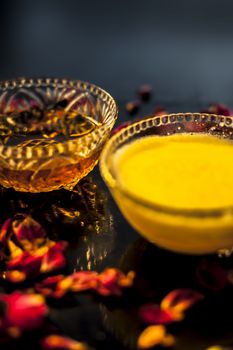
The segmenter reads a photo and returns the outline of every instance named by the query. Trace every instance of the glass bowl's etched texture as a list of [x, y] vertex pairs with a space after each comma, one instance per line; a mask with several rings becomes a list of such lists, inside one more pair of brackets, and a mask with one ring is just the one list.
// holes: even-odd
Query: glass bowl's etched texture
[[47, 192], [61, 188], [72, 189], [78, 182], [82, 178], [90, 172], [96, 164], [103, 146], [108, 138], [117, 117], [117, 109], [115, 101], [107, 92], [96, 86], [85, 82], [61, 79], [23, 79], [1, 82], [0, 87], [0, 184], [6, 187], [11, 187], [18, 191], [35, 192]]
[[176, 133], [206, 133], [233, 140], [233, 117], [214, 115], [203, 113], [180, 113], [161, 116], [152, 116], [131, 124], [114, 135], [107, 144], [102, 153], [101, 157], [100, 166], [102, 175], [112, 194], [123, 214], [133, 227], [150, 241], [160, 246], [173, 251], [192, 254], [198, 254], [213, 253], [217, 251], [230, 252], [233, 245], [233, 207], [210, 209], [179, 209], [171, 207], [166, 207], [154, 202], [140, 198], [140, 193], [136, 196], [129, 192], [119, 182], [113, 162], [115, 153], [122, 147], [132, 141], [148, 135], [159, 135], [163, 137]]

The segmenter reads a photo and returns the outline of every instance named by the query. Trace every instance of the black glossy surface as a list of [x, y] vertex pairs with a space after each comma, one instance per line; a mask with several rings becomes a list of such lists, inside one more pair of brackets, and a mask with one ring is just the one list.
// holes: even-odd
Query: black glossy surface
[[[85, 341], [97, 349], [134, 349], [136, 345], [136, 339], [143, 325], [138, 316], [138, 309], [141, 304], [148, 302], [157, 303], [170, 291], [177, 288], [194, 288], [205, 292], [207, 300], [188, 312], [186, 321], [169, 326], [169, 331], [176, 336], [176, 350], [205, 350], [208, 346], [216, 344], [233, 345], [233, 331], [232, 322], [233, 302], [231, 285], [218, 293], [204, 290], [198, 283], [196, 277], [196, 268], [202, 257], [196, 257], [174, 254], [158, 248], [145, 241], [129, 226], [120, 213], [102, 180], [97, 167], [77, 188], [75, 193], [61, 191], [44, 194], [29, 194], [17, 193], [10, 190], [2, 190], [0, 203], [1, 221], [17, 212], [31, 213], [33, 217], [43, 224], [49, 234], [58, 239], [67, 239], [69, 243], [67, 254], [68, 265], [66, 269], [66, 273], [81, 269], [93, 269], [99, 271], [103, 270], [106, 266], [114, 266], [119, 267], [124, 271], [135, 270], [137, 275], [134, 286], [131, 290], [125, 291], [122, 298], [102, 298], [86, 293], [67, 298], [50, 303], [51, 310], [48, 317], [61, 332], [76, 339]], [[207, 258], [219, 262], [224, 266], [231, 267], [233, 263], [233, 258], [220, 259], [216, 256], [211, 256]], [[21, 345], [31, 343], [35, 348], [35, 340], [40, 334], [36, 333], [34, 338], [30, 334]], [[177, 111], [187, 107], [174, 106], [170, 111]], [[148, 110], [153, 108], [153, 102], [144, 107]], [[18, 342], [12, 345], [14, 349], [18, 346]], [[77, 219], [76, 211], [81, 213]], [[190, 109], [195, 110], [193, 105]]]

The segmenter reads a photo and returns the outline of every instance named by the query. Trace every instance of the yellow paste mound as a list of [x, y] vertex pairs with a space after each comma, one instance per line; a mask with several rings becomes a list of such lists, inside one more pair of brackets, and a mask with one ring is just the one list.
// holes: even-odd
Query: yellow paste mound
[[209, 209], [233, 206], [233, 142], [206, 134], [176, 134], [169, 136], [151, 136], [142, 138], [131, 143], [121, 148], [116, 154], [114, 161], [114, 167], [121, 185], [130, 192], [138, 197], [156, 204], [177, 208], [202, 209]]

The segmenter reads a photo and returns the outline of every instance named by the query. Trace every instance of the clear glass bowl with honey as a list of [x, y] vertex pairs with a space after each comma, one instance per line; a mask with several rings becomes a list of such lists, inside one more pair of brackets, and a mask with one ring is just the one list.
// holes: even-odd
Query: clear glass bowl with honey
[[0, 185], [24, 192], [46, 192], [63, 188], [70, 190], [86, 175], [92, 170], [98, 161], [101, 150], [108, 138], [117, 117], [117, 107], [115, 101], [107, 92], [92, 84], [76, 80], [56, 79], [47, 78], [39, 79], [21, 79], [0, 82]]

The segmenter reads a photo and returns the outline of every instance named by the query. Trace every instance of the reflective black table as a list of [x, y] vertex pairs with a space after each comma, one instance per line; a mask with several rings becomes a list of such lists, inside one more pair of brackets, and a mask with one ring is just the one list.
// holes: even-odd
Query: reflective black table
[[[204, 350], [216, 344], [225, 346], [233, 350], [233, 308], [232, 287], [231, 283], [221, 290], [212, 290], [198, 285], [197, 274], [197, 267], [203, 259], [219, 264], [223, 267], [229, 269], [233, 266], [233, 257], [221, 258], [217, 256], [200, 257], [175, 254], [159, 248], [144, 240], [125, 220], [113, 200], [108, 190], [102, 180], [97, 167], [93, 172], [80, 182], [73, 192], [63, 191], [38, 194], [17, 193], [11, 190], [1, 189], [0, 200], [1, 223], [7, 218], [17, 213], [27, 213], [43, 225], [50, 236], [57, 240], [68, 240], [68, 247], [66, 251], [67, 266], [65, 270], [66, 274], [81, 270], [95, 270], [99, 272], [108, 266], [120, 268], [124, 273], [134, 269], [137, 274], [132, 288], [124, 290], [122, 297], [102, 297], [89, 293], [82, 293], [49, 302], [50, 310], [48, 317], [51, 329], [59, 330], [61, 334], [86, 342], [95, 349], [132, 349], [136, 348], [137, 337], [144, 326], [138, 314], [139, 307], [146, 303], [159, 303], [164, 296], [171, 291], [178, 288], [192, 288], [202, 290], [205, 295], [205, 301], [194, 307], [187, 315], [184, 321], [175, 323], [168, 326], [169, 332], [175, 335], [176, 341], [174, 348], [178, 350]], [[41, 332], [32, 332], [6, 346], [10, 349], [40, 348], [38, 344]], [[170, 111], [198, 111], [205, 106], [188, 104], [183, 106], [169, 106]], [[149, 113], [153, 106], [149, 104], [145, 108], [144, 114]], [[123, 102], [119, 112], [123, 113]], [[210, 285], [216, 282], [209, 281]], [[122, 117], [118, 123], [123, 121]]]

